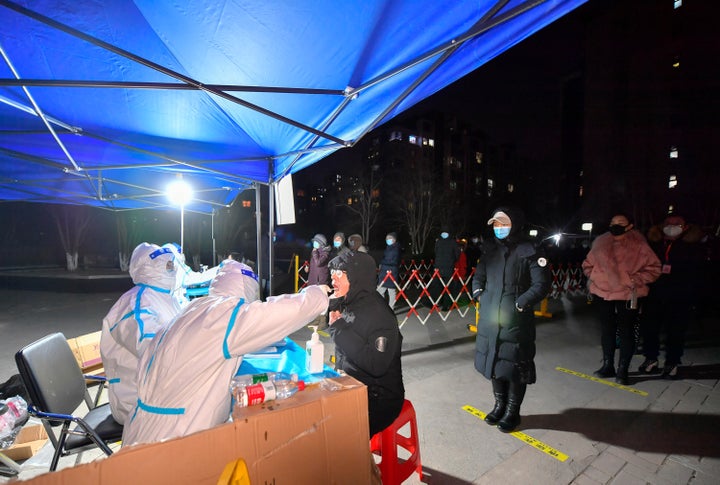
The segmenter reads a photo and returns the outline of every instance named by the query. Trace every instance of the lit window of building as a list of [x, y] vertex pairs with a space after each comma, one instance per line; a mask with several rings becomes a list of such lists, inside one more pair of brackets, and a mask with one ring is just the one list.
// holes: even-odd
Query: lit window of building
[[399, 131], [392, 131], [390, 137], [390, 141], [392, 141], [397, 140], [402, 141], [402, 133]]
[[414, 135], [409, 135], [408, 139], [409, 143], [413, 144], [417, 144], [417, 137]]
[[674, 206], [673, 205], [669, 205], [668, 210], [668, 214], [672, 214], [674, 210]]
[[508, 184], [507, 186], [507, 190], [510, 194], [511, 193], [514, 191], [514, 184]]
[[450, 190], [454, 190], [453, 191], [457, 190], [457, 183], [454, 181], [450, 181], [449, 186]]
[[583, 197], [584, 193], [584, 187], [582, 185], [579, 187], [579, 191], [578, 193], [579, 197]]
[[668, 188], [670, 188], [671, 189], [677, 187], [678, 183], [677, 177], [676, 175], [672, 175], [669, 177]]
[[429, 146], [434, 147], [434, 139], [428, 139], [428, 142]]
[[348, 197], [347, 201], [347, 205], [352, 205], [353, 201], [352, 197]]
[[475, 155], [475, 159], [477, 164], [482, 164], [483, 159], [483, 155], [482, 152], [476, 152]]
[[670, 150], [670, 154], [669, 155], [671, 159], [677, 159], [679, 155], [679, 153], [677, 147], [673, 146]]
[[494, 187], [494, 183], [493, 179], [488, 179], [487, 182], [487, 186], [490, 190], [491, 189]]
[[423, 146], [427, 146], [428, 144], [428, 139], [426, 138], [422, 138], [422, 144]]
[[673, 0], [674, 4], [674, 9], [677, 9], [682, 6], [682, 0]]

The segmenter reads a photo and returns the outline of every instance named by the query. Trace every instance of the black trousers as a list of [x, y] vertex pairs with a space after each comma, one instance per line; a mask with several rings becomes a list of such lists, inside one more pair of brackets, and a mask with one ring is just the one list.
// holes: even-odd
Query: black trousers
[[685, 336], [688, 323], [694, 316], [691, 302], [677, 299], [655, 297], [650, 296], [647, 300], [645, 307], [646, 310], [641, 323], [641, 334], [643, 341], [643, 353], [646, 358], [657, 361], [660, 351], [660, 334], [664, 329], [665, 333], [666, 365], [679, 365], [684, 352]]
[[400, 414], [405, 399], [379, 399], [370, 397], [368, 401], [369, 419], [369, 425], [370, 437], [383, 430], [394, 422]]
[[638, 309], [630, 310], [628, 301], [620, 300], [607, 301], [596, 296], [592, 304], [598, 307], [598, 315], [601, 320], [601, 340], [603, 355], [603, 359], [614, 363], [615, 349], [619, 347], [619, 365], [629, 365], [636, 347], [636, 337], [635, 328], [639, 321], [640, 310], [644, 299], [638, 299]]

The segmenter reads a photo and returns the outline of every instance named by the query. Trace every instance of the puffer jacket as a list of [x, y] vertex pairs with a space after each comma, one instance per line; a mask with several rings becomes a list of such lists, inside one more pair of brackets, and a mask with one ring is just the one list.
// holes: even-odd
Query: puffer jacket
[[549, 264], [545, 258], [543, 251], [521, 237], [523, 218], [519, 211], [507, 208], [503, 208], [513, 222], [510, 235], [504, 240], [494, 239], [487, 244], [487, 251], [480, 258], [473, 280], [473, 296], [480, 301], [480, 318], [478, 324], [476, 342], [475, 369], [489, 379], [495, 378], [524, 382], [531, 385], [536, 379], [534, 362], [535, 350], [535, 331], [533, 307], [545, 297], [549, 291], [551, 283]]
[[588, 279], [588, 286], [591, 293], [608, 301], [626, 301], [632, 299], [633, 289], [637, 297], [644, 297], [648, 295], [649, 289], [648, 285], [658, 279], [661, 273], [661, 263], [646, 241], [643, 235], [636, 230], [630, 230], [621, 238], [616, 238], [608, 232], [601, 235], [593, 243], [592, 247], [582, 265], [583, 272]]

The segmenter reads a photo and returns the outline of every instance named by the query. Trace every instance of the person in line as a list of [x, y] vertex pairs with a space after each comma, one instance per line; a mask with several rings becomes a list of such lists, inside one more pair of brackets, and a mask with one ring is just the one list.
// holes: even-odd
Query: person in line
[[330, 333], [334, 341], [336, 358], [335, 367], [367, 385], [370, 437], [386, 428], [399, 416], [405, 397], [401, 361], [402, 338], [395, 315], [376, 290], [375, 262], [370, 255], [360, 252], [349, 252], [331, 260], [329, 264], [334, 293], [330, 309]]
[[486, 242], [485, 251], [477, 266], [472, 284], [473, 298], [480, 303], [480, 318], [478, 323], [474, 364], [477, 371], [491, 381], [495, 402], [493, 409], [486, 415], [485, 422], [490, 425], [496, 425], [500, 431], [509, 433], [521, 423], [520, 410], [528, 385], [536, 382], [535, 355], [535, 340], [536, 336], [533, 307], [547, 295], [551, 286], [551, 276], [548, 263], [541, 248], [537, 248], [523, 237], [524, 214], [517, 208], [498, 208], [487, 223], [493, 227], [494, 238]]
[[359, 234], [353, 234], [348, 237], [348, 245], [351, 251], [358, 251], [362, 252], [367, 253], [368, 251], [367, 247], [363, 243], [362, 236]]
[[101, 357], [108, 380], [108, 399], [114, 419], [121, 424], [125, 423], [137, 400], [137, 364], [149, 347], [152, 340], [156, 333], [161, 332], [181, 310], [180, 299], [176, 298], [178, 265], [174, 252], [168, 248], [144, 242], [136, 247], [131, 256], [129, 270], [134, 286], [122, 295], [111, 308], [103, 320], [102, 324], [100, 346]]
[[330, 256], [330, 260], [331, 259], [346, 253], [351, 251], [345, 244], [345, 236], [343, 232], [336, 232], [333, 237], [333, 245]]
[[703, 253], [700, 243], [703, 235], [699, 227], [689, 225], [681, 215], [668, 215], [660, 226], [654, 226], [648, 233], [648, 239], [651, 247], [661, 262], [661, 273], [658, 279], [650, 285], [650, 292], [646, 301], [645, 313], [641, 322], [641, 333], [645, 360], [639, 367], [640, 373], [655, 373], [659, 371], [660, 335], [663, 329], [666, 333], [665, 344], [665, 360], [662, 372], [664, 378], [675, 379], [679, 378], [679, 368], [684, 351], [685, 333], [689, 322], [694, 316], [694, 307], [698, 301], [697, 297]]
[[136, 404], [124, 427], [123, 445], [154, 442], [186, 435], [224, 423], [228, 420], [231, 410], [230, 382], [240, 366], [244, 354], [258, 350], [294, 332], [327, 310], [329, 287], [321, 285], [309, 286], [300, 293], [268, 297], [266, 302], [261, 301], [258, 279], [248, 265], [228, 259], [222, 262], [216, 276], [211, 283], [208, 296], [193, 300], [167, 328], [153, 339], [150, 351], [145, 353], [138, 364], [138, 390]]
[[433, 295], [443, 311], [448, 311], [450, 307], [450, 296], [442, 291], [444, 285], [451, 286], [456, 262], [460, 254], [460, 250], [458, 245], [454, 238], [450, 236], [448, 227], [443, 227], [439, 239], [436, 240], [435, 247], [435, 269], [439, 272], [440, 279], [434, 279], [433, 284], [434, 288]]
[[467, 267], [469, 271], [475, 268], [483, 252], [481, 238], [476, 235], [472, 235], [468, 243], [466, 249]]
[[[601, 320], [602, 367], [594, 372], [596, 376], [604, 378], [615, 377], [616, 382], [623, 385], [628, 385], [628, 371], [635, 348], [635, 329], [645, 298], [649, 292], [648, 285], [659, 277], [661, 269], [660, 261], [650, 247], [642, 234], [636, 230], [629, 216], [618, 212], [610, 220], [609, 231], [599, 236], [593, 243], [582, 265], [583, 271], [588, 280], [588, 286]], [[616, 343], [619, 339], [619, 354], [617, 372], [614, 364]]]
[[312, 248], [308, 271], [307, 285], [326, 285], [330, 283], [329, 270], [327, 265], [329, 261], [331, 248], [327, 244], [327, 238], [322, 234], [319, 233], [312, 237]]
[[377, 289], [378, 293], [384, 297], [386, 291], [388, 294], [388, 306], [393, 309], [396, 302], [397, 286], [400, 282], [399, 277], [400, 249], [397, 239], [397, 233], [391, 232], [386, 235], [385, 241], [386, 245], [381, 262], [380, 260], [378, 275], [378, 284]]

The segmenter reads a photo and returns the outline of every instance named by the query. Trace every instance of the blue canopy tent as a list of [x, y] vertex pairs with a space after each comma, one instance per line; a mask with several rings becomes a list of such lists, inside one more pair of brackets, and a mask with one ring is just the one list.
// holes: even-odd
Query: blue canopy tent
[[208, 213], [231, 204], [242, 190], [264, 186], [271, 188], [286, 175], [297, 172], [340, 148], [352, 146], [366, 133], [468, 73], [581, 4], [586, 0], [484, 0], [422, 3], [414, 0], [281, 0], [266, 2], [247, 0], [117, 0], [78, 2], [71, 0], [0, 0], [0, 197], [9, 200], [91, 205], [111, 210], [167, 207], [166, 186], [180, 174], [194, 188], [195, 196], [185, 209]]

